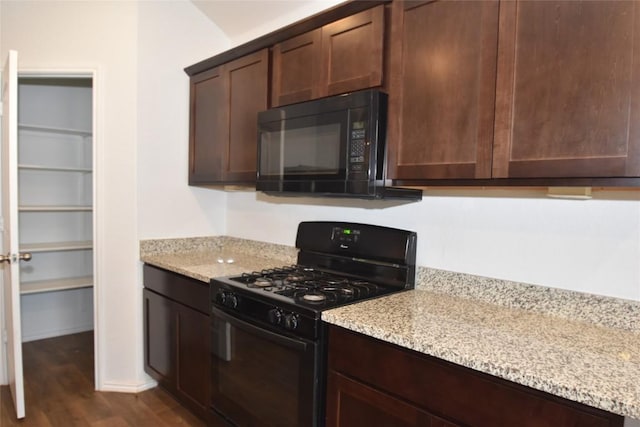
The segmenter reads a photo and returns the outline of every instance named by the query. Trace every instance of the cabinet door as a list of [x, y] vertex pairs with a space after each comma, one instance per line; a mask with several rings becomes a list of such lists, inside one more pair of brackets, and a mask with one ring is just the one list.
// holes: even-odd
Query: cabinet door
[[229, 139], [228, 117], [226, 80], [221, 66], [192, 77], [190, 83], [190, 126], [189, 159], [189, 184], [211, 183], [222, 180], [226, 162], [226, 143]]
[[500, 33], [493, 175], [499, 177], [619, 177], [640, 175], [640, 11], [640, 3], [631, 1], [521, 1], [502, 3], [500, 13]]
[[176, 378], [176, 355], [175, 322], [175, 312], [172, 301], [146, 289], [143, 292], [144, 303], [145, 359], [145, 370], [163, 386], [171, 390], [174, 389]]
[[380, 5], [334, 22], [317, 29], [274, 45], [273, 52], [272, 105], [277, 106], [315, 99], [326, 96], [354, 91], [383, 85], [384, 11], [384, 5]]
[[382, 85], [383, 65], [384, 30], [384, 6], [380, 5], [324, 26], [322, 30], [322, 55], [321, 96], [339, 94]]
[[228, 102], [227, 109], [229, 113], [229, 136], [225, 146], [227, 150], [227, 161], [224, 172], [224, 181], [230, 183], [250, 183], [255, 182], [256, 176], [257, 150], [257, 113], [268, 108], [268, 49], [264, 49], [253, 54], [243, 57], [224, 65], [228, 83]]
[[402, 179], [490, 178], [493, 135], [498, 21], [498, 5], [496, 1], [449, 1], [417, 2], [399, 1], [393, 3], [392, 17], [388, 163], [390, 177]]
[[319, 87], [322, 49], [321, 48], [321, 28], [276, 44], [273, 48], [272, 87], [272, 107], [310, 100], [319, 97], [320, 89]]
[[248, 55], [192, 77], [191, 82], [190, 127], [190, 161], [189, 184], [224, 184], [251, 183], [255, 181], [257, 152], [257, 112], [267, 109], [268, 89], [268, 50], [264, 49], [253, 54]]
[[178, 392], [200, 410], [198, 414], [204, 417], [210, 404], [210, 396], [211, 390], [209, 378], [210, 366], [210, 343], [209, 336], [210, 320], [208, 316], [183, 305], [176, 304], [177, 320], [176, 328], [177, 368], [176, 388]]
[[[328, 380], [327, 401], [327, 427], [336, 427], [364, 426], [373, 427], [431, 427], [431, 419], [428, 414], [404, 402], [361, 383], [350, 379], [334, 371], [330, 371]], [[438, 426], [446, 426], [446, 424], [439, 424]]]

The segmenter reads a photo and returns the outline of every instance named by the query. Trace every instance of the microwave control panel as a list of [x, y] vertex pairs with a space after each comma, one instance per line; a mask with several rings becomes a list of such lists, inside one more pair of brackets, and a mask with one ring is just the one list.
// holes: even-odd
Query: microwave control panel
[[353, 176], [362, 174], [366, 177], [368, 173], [368, 150], [369, 142], [367, 142], [366, 121], [351, 121], [349, 140], [349, 173]]

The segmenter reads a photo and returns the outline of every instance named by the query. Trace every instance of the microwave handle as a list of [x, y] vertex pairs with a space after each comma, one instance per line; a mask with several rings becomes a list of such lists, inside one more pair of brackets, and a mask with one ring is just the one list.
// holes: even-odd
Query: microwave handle
[[300, 352], [306, 352], [308, 345], [306, 342], [299, 339], [292, 338], [272, 332], [260, 327], [229, 315], [223, 311], [212, 306], [212, 314], [237, 328], [249, 333], [256, 335], [280, 345], [287, 347]]

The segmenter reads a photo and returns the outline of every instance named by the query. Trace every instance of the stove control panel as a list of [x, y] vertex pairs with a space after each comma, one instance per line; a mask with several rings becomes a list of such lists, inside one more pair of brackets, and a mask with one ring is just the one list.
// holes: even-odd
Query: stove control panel
[[[278, 333], [289, 333], [299, 337], [313, 340], [317, 339], [320, 322], [312, 316], [297, 310], [293, 307], [286, 304], [279, 304], [271, 299], [279, 296], [261, 289], [256, 290], [256, 295], [246, 289], [237, 289], [231, 286], [214, 282], [211, 295], [212, 307], [221, 309], [228, 314]], [[266, 294], [268, 298], [260, 298], [261, 293]]]
[[331, 240], [336, 244], [340, 245], [340, 247], [346, 246], [347, 247], [358, 243], [361, 233], [360, 229], [341, 227], [334, 227], [332, 230]]

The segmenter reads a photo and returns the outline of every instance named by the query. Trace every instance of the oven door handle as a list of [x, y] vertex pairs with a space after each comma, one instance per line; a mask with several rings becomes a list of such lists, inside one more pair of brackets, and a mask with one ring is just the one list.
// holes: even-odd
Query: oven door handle
[[301, 351], [306, 352], [308, 346], [307, 342], [297, 339], [292, 338], [269, 331], [263, 328], [230, 315], [219, 309], [212, 307], [212, 314], [240, 329], [244, 330], [246, 332], [255, 334], [258, 333], [262, 337], [278, 344], [283, 345], [297, 351]]

